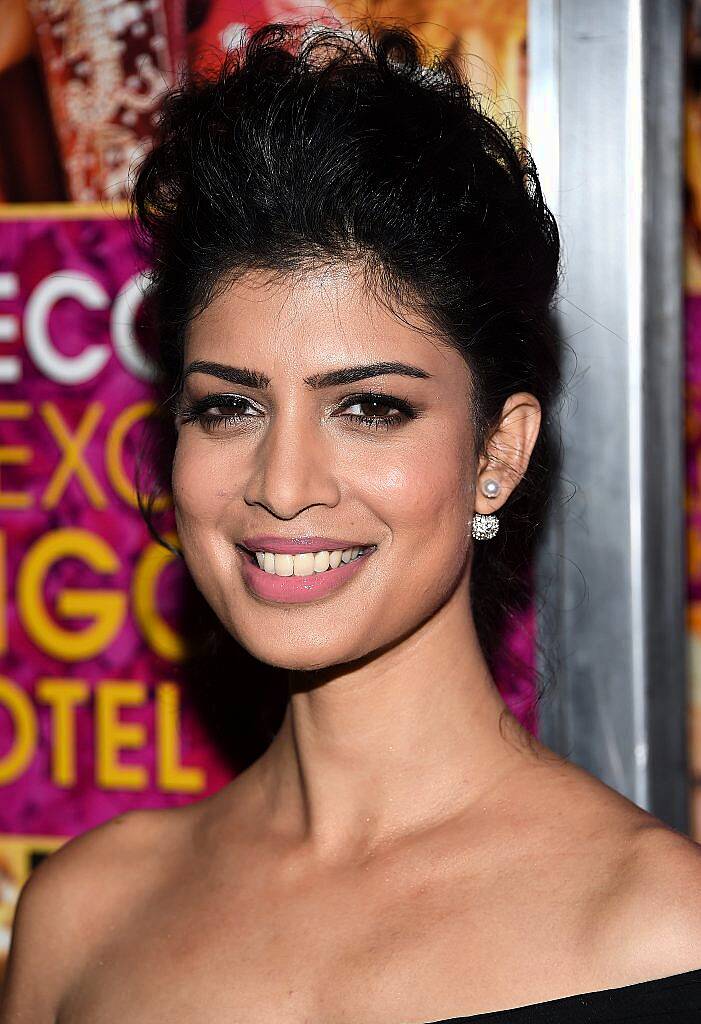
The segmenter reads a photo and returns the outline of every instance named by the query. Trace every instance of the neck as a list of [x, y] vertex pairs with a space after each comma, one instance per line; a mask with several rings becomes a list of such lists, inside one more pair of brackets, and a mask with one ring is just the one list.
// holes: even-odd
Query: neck
[[266, 807], [280, 829], [324, 855], [368, 849], [437, 824], [466, 811], [478, 803], [510, 773], [522, 765], [530, 737], [511, 714], [497, 690], [480, 649], [468, 603], [457, 592], [445, 606], [408, 637], [367, 658], [316, 672], [290, 674], [291, 695], [282, 727], [259, 764]]

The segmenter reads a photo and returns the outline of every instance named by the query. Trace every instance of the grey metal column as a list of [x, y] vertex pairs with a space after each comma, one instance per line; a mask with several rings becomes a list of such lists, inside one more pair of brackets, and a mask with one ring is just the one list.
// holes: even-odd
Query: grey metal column
[[557, 314], [561, 334], [571, 349], [562, 356], [569, 393], [561, 415], [565, 458], [559, 498], [537, 566], [541, 671], [553, 677], [553, 688], [541, 706], [540, 732], [542, 740], [676, 828], [688, 831], [686, 724], [686, 675], [683, 403], [684, 385], [682, 314], [682, 0], [530, 0], [528, 140], [541, 175], [546, 198], [558, 219], [564, 243], [564, 273]]

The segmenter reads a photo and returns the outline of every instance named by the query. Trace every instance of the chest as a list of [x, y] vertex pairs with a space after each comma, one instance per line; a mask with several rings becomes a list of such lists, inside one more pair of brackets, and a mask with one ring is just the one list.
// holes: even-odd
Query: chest
[[502, 889], [466, 884], [457, 887], [380, 885], [367, 886], [308, 886], [299, 891], [224, 887], [189, 884], [133, 911], [106, 934], [64, 1002], [57, 1024], [161, 1024], [331, 1024], [416, 1024], [536, 1001], [553, 995], [554, 978], [559, 991], [586, 990], [593, 968], [574, 953], [579, 947], [577, 900], [562, 914], [547, 913], [541, 897], [506, 884]]

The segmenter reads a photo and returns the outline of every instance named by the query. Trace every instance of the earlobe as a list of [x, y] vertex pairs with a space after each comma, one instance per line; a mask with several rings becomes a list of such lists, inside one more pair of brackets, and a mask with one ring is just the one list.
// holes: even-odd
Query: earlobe
[[[501, 481], [495, 474], [494, 468], [490, 475], [486, 475], [478, 481], [478, 495], [475, 507], [475, 515], [488, 516], [499, 509], [506, 499], [503, 497], [496, 507], [494, 501], [501, 496], [504, 489]], [[486, 500], [481, 500], [480, 495]], [[490, 464], [488, 463], [486, 469], [488, 469]]]

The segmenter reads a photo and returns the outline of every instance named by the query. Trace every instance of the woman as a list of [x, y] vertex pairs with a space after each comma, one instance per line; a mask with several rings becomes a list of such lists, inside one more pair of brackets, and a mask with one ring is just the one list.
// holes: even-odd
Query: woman
[[141, 165], [134, 190], [138, 219], [154, 245], [153, 297], [161, 322], [161, 362], [178, 434], [172, 481], [179, 541], [194, 581], [228, 632], [259, 661], [288, 671], [290, 696], [283, 723], [263, 756], [219, 793], [184, 808], [130, 813], [70, 841], [35, 870], [20, 899], [2, 1020], [42, 1022], [418, 1024], [450, 1019], [502, 1022], [689, 1020], [701, 1006], [701, 862], [698, 846], [535, 740], [506, 709], [489, 668], [499, 610], [541, 513], [550, 467], [548, 432], [559, 384], [556, 340], [547, 318], [558, 274], [558, 235], [527, 150], [486, 116], [449, 58], [427, 64], [418, 40], [404, 27], [361, 33], [272, 25], [257, 30], [211, 82], [194, 83], [168, 98], [159, 143]]

